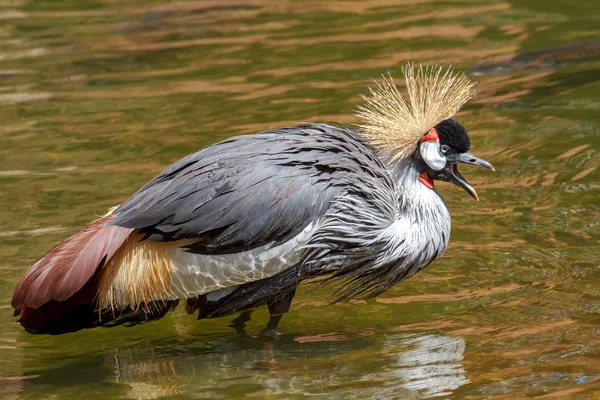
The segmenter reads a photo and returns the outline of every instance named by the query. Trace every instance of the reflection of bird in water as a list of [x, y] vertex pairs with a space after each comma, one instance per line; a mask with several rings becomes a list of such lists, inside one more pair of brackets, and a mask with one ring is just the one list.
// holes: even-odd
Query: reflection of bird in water
[[161, 318], [178, 304], [179, 299], [186, 299], [188, 313], [198, 310], [198, 318], [220, 317], [244, 310], [235, 322], [239, 330], [255, 307], [268, 304], [271, 317], [265, 333], [274, 334], [282, 314], [287, 312], [299, 282], [320, 276], [344, 280], [335, 300], [375, 296], [417, 272], [444, 253], [450, 234], [450, 214], [440, 194], [434, 190], [434, 180], [451, 181], [477, 199], [476, 192], [457, 171], [458, 162], [492, 168], [490, 164], [468, 153], [470, 142], [467, 132], [457, 121], [450, 119], [472, 95], [474, 84], [464, 75], [440, 68], [416, 69], [410, 65], [404, 70], [410, 102], [404, 101], [390, 77], [373, 89], [358, 113], [362, 120], [360, 131], [344, 126], [312, 124], [229, 138], [173, 163], [121, 205], [55, 247], [31, 268], [17, 286], [12, 302], [21, 323], [28, 331], [40, 333], [62, 333], [90, 327], [140, 323]]
[[[244, 345], [229, 342], [215, 343], [214, 347], [199, 349], [192, 348], [172, 354], [162, 345], [157, 347], [145, 344], [115, 350], [114, 354], [107, 355], [104, 362], [105, 373], [114, 377], [114, 381], [128, 388], [128, 397], [149, 399], [177, 395], [209, 396], [227, 388], [227, 393], [245, 397], [251, 394], [258, 398], [275, 395], [292, 396], [323, 396], [327, 398], [391, 398], [414, 399], [451, 395], [453, 391], [468, 383], [462, 363], [466, 343], [459, 337], [425, 333], [421, 335], [380, 332], [377, 336], [358, 338], [347, 338], [341, 341], [299, 343], [287, 340], [277, 343], [270, 349], [248, 342]], [[276, 360], [271, 368], [264, 365], [264, 360]]]
[[393, 371], [400, 379], [400, 384], [403, 388], [420, 393], [421, 397], [434, 397], [448, 395], [454, 390], [470, 382], [465, 375], [464, 367], [460, 362], [464, 357], [465, 343], [463, 339], [458, 337], [434, 335], [427, 335], [423, 336], [417, 336], [405, 339], [404, 343], [414, 348], [404, 352], [400, 355]]

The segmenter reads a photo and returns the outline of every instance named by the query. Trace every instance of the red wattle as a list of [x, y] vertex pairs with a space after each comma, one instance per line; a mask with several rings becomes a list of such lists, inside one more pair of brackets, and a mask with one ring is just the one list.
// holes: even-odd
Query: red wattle
[[419, 178], [420, 182], [424, 184], [427, 188], [432, 189], [434, 189], [434, 180], [430, 178], [429, 177], [425, 171], [422, 171]]

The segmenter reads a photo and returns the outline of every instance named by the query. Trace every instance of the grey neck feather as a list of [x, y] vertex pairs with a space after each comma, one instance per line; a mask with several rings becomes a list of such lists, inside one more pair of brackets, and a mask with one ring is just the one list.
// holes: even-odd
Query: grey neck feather
[[385, 154], [380, 153], [379, 156], [397, 184], [396, 189], [398, 196], [398, 201], [401, 209], [411, 213], [420, 214], [423, 210], [428, 211], [427, 214], [436, 220], [450, 219], [449, 211], [444, 200], [439, 192], [429, 189], [419, 181], [420, 171], [419, 167], [420, 163], [415, 153], [411, 156], [399, 161], [393, 161], [390, 157]]
[[398, 162], [386, 162], [386, 166], [389, 170], [396, 184], [397, 201], [399, 214], [408, 224], [405, 229], [415, 232], [412, 237], [419, 236], [428, 244], [427, 249], [421, 249], [427, 259], [431, 257], [435, 258], [441, 256], [445, 250], [449, 239], [451, 221], [449, 211], [440, 193], [425, 186], [419, 179], [420, 173], [419, 162], [414, 155]]
[[[344, 287], [346, 291], [339, 296], [338, 301], [360, 296], [375, 296], [387, 290], [397, 282], [414, 274], [442, 255], [447, 247], [450, 231], [450, 216], [445, 203], [437, 191], [428, 188], [419, 181], [419, 161], [410, 158], [397, 162], [390, 162], [391, 158], [378, 154], [393, 181], [390, 186], [380, 184], [368, 197], [348, 195], [340, 197], [325, 216], [308, 246], [315, 248], [306, 261], [313, 268], [333, 272], [333, 278], [350, 278], [350, 284]], [[361, 187], [366, 183], [357, 181], [354, 185]]]

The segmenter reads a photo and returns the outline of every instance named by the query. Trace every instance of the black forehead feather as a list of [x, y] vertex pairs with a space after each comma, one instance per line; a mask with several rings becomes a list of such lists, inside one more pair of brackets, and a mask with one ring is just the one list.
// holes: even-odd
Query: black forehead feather
[[470, 147], [470, 138], [465, 128], [458, 122], [452, 119], [446, 119], [438, 124], [435, 128], [440, 139], [440, 144], [445, 144], [455, 149], [460, 152], [467, 152]]

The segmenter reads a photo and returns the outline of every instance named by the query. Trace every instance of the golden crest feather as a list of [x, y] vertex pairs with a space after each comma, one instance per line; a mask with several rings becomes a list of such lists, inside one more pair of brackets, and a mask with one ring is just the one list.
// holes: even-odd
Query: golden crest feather
[[370, 142], [382, 150], [389, 151], [393, 160], [397, 161], [406, 157], [414, 151], [420, 138], [440, 122], [453, 116], [470, 99], [475, 95], [475, 83], [463, 73], [456, 73], [449, 67], [438, 66], [426, 67], [419, 65], [417, 70], [413, 64], [408, 63], [402, 70], [405, 79], [408, 96], [408, 103], [401, 95], [390, 74], [380, 83], [375, 82], [375, 86], [369, 88], [370, 92], [369, 96], [360, 95], [366, 102], [358, 108], [356, 115], [364, 121], [359, 126], [362, 134]]

